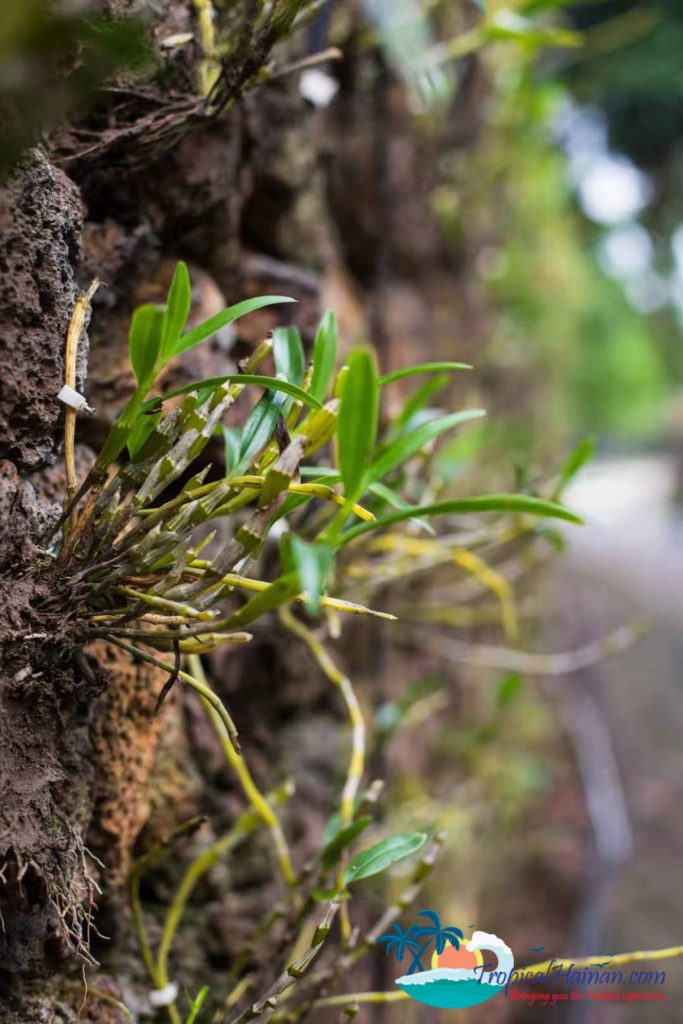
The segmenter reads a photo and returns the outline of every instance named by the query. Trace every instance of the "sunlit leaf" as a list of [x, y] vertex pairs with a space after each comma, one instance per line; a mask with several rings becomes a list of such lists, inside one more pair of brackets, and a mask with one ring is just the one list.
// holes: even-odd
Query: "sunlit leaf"
[[181, 354], [241, 317], [249, 313], [273, 304], [294, 302], [296, 300], [283, 296], [260, 296], [240, 302], [222, 311], [178, 338], [169, 356]]
[[231, 628], [249, 624], [269, 612], [292, 601], [299, 592], [299, 582], [295, 573], [289, 573], [278, 578], [266, 589], [256, 594], [237, 612], [232, 615], [228, 623]]
[[209, 992], [209, 986], [203, 986], [196, 997], [194, 999], [188, 998], [188, 1002], [190, 1005], [189, 1013], [184, 1024], [196, 1024], [197, 1019], [202, 1007], [208, 996]]
[[420, 832], [401, 834], [378, 843], [353, 857], [345, 867], [343, 877], [344, 884], [348, 885], [360, 880], [383, 872], [394, 864], [403, 860], [417, 852], [424, 844], [427, 838], [427, 834]]
[[183, 261], [178, 261], [167, 299], [166, 308], [163, 319], [161, 351], [164, 361], [168, 360], [175, 350], [186, 324], [191, 305], [191, 284], [186, 265]]
[[296, 327], [279, 327], [273, 333], [273, 355], [277, 372], [283, 378], [293, 384], [300, 385], [304, 379], [305, 371], [305, 357], [300, 332]]
[[473, 367], [469, 364], [458, 362], [430, 362], [432, 363], [419, 364], [400, 369], [379, 377], [379, 384], [384, 385], [394, 381], [414, 376], [463, 369], [469, 370]]
[[583, 39], [579, 33], [565, 28], [545, 25], [527, 18], [509, 9], [502, 9], [494, 14], [485, 25], [485, 37], [489, 40], [512, 40], [530, 47], [578, 47]]
[[316, 335], [313, 356], [313, 371], [310, 389], [311, 394], [320, 401], [323, 402], [327, 396], [329, 386], [333, 376], [336, 362], [338, 330], [336, 317], [333, 311], [327, 310], [321, 320]]
[[317, 400], [297, 386], [287, 381], [263, 375], [247, 374], [232, 374], [218, 377], [203, 379], [175, 389], [145, 403], [143, 409], [152, 408], [157, 404], [179, 395], [190, 393], [195, 391], [210, 390], [225, 383], [237, 383], [247, 385], [255, 385], [285, 394], [315, 409], [323, 408]]
[[487, 512], [501, 512], [513, 514], [527, 514], [543, 517], [562, 519], [579, 525], [583, 522], [581, 518], [563, 506], [556, 503], [524, 495], [510, 495], [500, 494], [458, 499], [397, 511], [374, 521], [361, 523], [350, 528], [342, 534], [339, 543], [344, 544], [369, 530], [378, 529], [417, 516], [432, 516], [448, 514], [467, 514]]
[[348, 362], [348, 372], [343, 385], [338, 423], [338, 450], [339, 464], [347, 498], [351, 500], [358, 496], [374, 444], [377, 430], [379, 401], [374, 351], [368, 348], [357, 348], [351, 352]]
[[379, 457], [372, 465], [370, 469], [370, 477], [373, 481], [380, 480], [442, 434], [460, 424], [484, 416], [486, 411], [480, 409], [464, 410], [426, 422], [400, 438], [385, 451]]
[[130, 363], [137, 381], [139, 385], [151, 386], [160, 349], [162, 334], [162, 325], [164, 317], [164, 307], [146, 304], [137, 308], [133, 314], [128, 338]]

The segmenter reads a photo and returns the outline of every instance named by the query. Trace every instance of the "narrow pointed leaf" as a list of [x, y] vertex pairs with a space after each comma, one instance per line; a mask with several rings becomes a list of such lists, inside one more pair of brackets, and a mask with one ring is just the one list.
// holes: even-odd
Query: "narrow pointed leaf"
[[170, 355], [177, 355], [186, 351], [244, 315], [273, 304], [294, 302], [294, 299], [288, 297], [271, 295], [258, 297], [242, 301], [222, 311], [190, 331], [179, 337]]
[[524, 495], [509, 495], [501, 494], [451, 500], [425, 506], [420, 506], [395, 512], [371, 522], [361, 523], [350, 528], [341, 535], [340, 543], [344, 544], [370, 530], [389, 526], [412, 517], [431, 516], [450, 514], [469, 514], [485, 512], [500, 512], [512, 514], [527, 514], [541, 517], [561, 519], [579, 525], [583, 522], [581, 518], [563, 506], [556, 503]]
[[267, 589], [256, 594], [237, 612], [230, 618], [229, 623], [230, 628], [247, 625], [264, 615], [268, 612], [292, 601], [298, 592], [299, 584], [295, 574], [288, 574], [278, 578]]
[[426, 422], [400, 438], [384, 451], [372, 465], [370, 469], [370, 478], [373, 482], [381, 479], [406, 461], [442, 434], [460, 424], [484, 416], [486, 411], [480, 409], [464, 410]]
[[330, 484], [341, 481], [341, 474], [335, 469], [331, 467], [317, 466], [301, 466], [300, 471], [302, 478], [313, 478], [315, 482], [324, 482]]
[[311, 394], [321, 402], [325, 400], [335, 369], [338, 338], [338, 330], [336, 317], [333, 311], [327, 310], [321, 320], [316, 335], [313, 356], [313, 372], [310, 390]]
[[472, 365], [459, 362], [432, 362], [430, 363], [420, 364], [400, 369], [379, 377], [379, 382], [381, 386], [398, 380], [418, 375], [458, 370], [472, 370]]
[[552, 498], [557, 499], [566, 487], [586, 463], [594, 456], [596, 446], [594, 437], [588, 436], [581, 441], [569, 455], [561, 469], [552, 493]]
[[188, 1017], [186, 1019], [185, 1024], [196, 1024], [199, 1014], [209, 994], [209, 986], [203, 986], [196, 997], [191, 1001], [189, 1013]]
[[293, 384], [300, 385], [305, 377], [305, 357], [300, 332], [296, 327], [279, 327], [273, 333], [273, 355], [277, 373], [283, 378]]
[[338, 450], [339, 464], [347, 498], [352, 501], [358, 496], [376, 438], [379, 402], [375, 358], [374, 352], [367, 348], [356, 348], [350, 355], [348, 362], [348, 371], [343, 384], [338, 422]]
[[269, 390], [283, 393], [314, 409], [322, 408], [321, 403], [297, 386], [286, 381], [264, 375], [248, 374], [233, 374], [200, 380], [168, 392], [157, 398], [150, 400], [143, 405], [143, 410], [176, 396], [190, 393], [195, 391], [210, 390], [225, 383], [233, 383], [259, 386]]
[[155, 305], [146, 304], [137, 308], [133, 315], [129, 332], [129, 358], [134, 374], [139, 385], [146, 385], [147, 389], [151, 386], [160, 349], [162, 325], [164, 316], [164, 308]]
[[[401, 510], [416, 507], [411, 505], [403, 499], [394, 491], [390, 487], [378, 482], [369, 485], [369, 491], [393, 507]], [[414, 521], [420, 528], [431, 535], [435, 535], [436, 531], [428, 522], [416, 518]]]
[[191, 303], [191, 284], [186, 264], [180, 260], [177, 265], [169, 291], [163, 321], [161, 351], [164, 362], [168, 361], [178, 344], [189, 315]]
[[448, 375], [444, 373], [429, 377], [418, 387], [414, 393], [407, 398], [398, 414], [392, 422], [387, 433], [387, 443], [395, 440], [414, 417], [425, 409], [433, 395], [444, 388], [448, 382]]

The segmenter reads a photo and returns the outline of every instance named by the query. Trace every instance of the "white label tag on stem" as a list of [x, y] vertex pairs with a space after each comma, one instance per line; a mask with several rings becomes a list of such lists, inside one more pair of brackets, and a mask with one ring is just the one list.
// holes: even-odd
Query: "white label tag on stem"
[[172, 1004], [176, 999], [178, 995], [178, 985], [175, 983], [170, 983], [163, 988], [150, 992], [149, 1000], [151, 1005], [156, 1008], [166, 1007]]
[[88, 404], [84, 396], [68, 385], [64, 384], [57, 396], [58, 399], [78, 411], [86, 411], [90, 413], [95, 412]]

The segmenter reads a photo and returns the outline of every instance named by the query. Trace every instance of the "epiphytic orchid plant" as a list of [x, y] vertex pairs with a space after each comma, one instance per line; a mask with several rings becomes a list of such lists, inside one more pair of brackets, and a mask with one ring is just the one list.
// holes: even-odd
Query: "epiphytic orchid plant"
[[[270, 830], [275, 857], [287, 888], [286, 904], [300, 924], [315, 910], [321, 891], [333, 902], [303, 961], [305, 969], [316, 955], [339, 907], [342, 937], [351, 935], [348, 886], [416, 852], [427, 840], [421, 832], [393, 836], [346, 860], [348, 849], [371, 822], [372, 791], [362, 792], [365, 768], [365, 723], [351, 682], [335, 664], [321, 638], [296, 611], [304, 605], [309, 619], [322, 615], [335, 624], [343, 615], [369, 615], [392, 620], [393, 611], [371, 608], [333, 592], [353, 577], [350, 568], [359, 561], [427, 545], [433, 554], [440, 542], [431, 524], [492, 513], [511, 526], [531, 531], [537, 517], [579, 521], [562, 504], [527, 494], [446, 497], [420, 504], [413, 499], [424, 455], [444, 436], [484, 414], [479, 408], [443, 413], [429, 407], [430, 398], [456, 373], [470, 368], [455, 362], [427, 363], [380, 375], [371, 348], [353, 348], [337, 366], [337, 322], [330, 311], [322, 318], [309, 359], [297, 328], [278, 328], [252, 352], [235, 374], [200, 381], [161, 395], [150, 395], [165, 365], [243, 314], [287, 299], [272, 295], [243, 302], [186, 332], [191, 296], [187, 268], [179, 262], [164, 306], [139, 307], [132, 319], [128, 348], [137, 386], [81, 485], [76, 481], [73, 462], [74, 410], [67, 410], [66, 453], [68, 494], [54, 553], [62, 573], [71, 578], [76, 599], [75, 651], [90, 640], [102, 639], [167, 672], [158, 705], [178, 679], [197, 692], [249, 805], [227, 834], [190, 865], [169, 908], [158, 949], [152, 949], [140, 900], [140, 877], [169, 846], [151, 849], [132, 872], [131, 901], [144, 959], [156, 990], [169, 993], [169, 955], [192, 889], [213, 863], [261, 825]], [[289, 795], [283, 788], [263, 795], [255, 785], [239, 746], [237, 725], [204, 674], [201, 657], [218, 646], [249, 643], [252, 629], [275, 613], [307, 646], [342, 697], [352, 729], [351, 755], [337, 815], [313, 868], [297, 873], [276, 807]], [[398, 380], [421, 379], [390, 421], [382, 419], [383, 396]], [[207, 481], [209, 466], [201, 459], [205, 448], [217, 435], [225, 441], [225, 473]], [[67, 347], [67, 367], [72, 365], [88, 297], [77, 302]], [[230, 418], [239, 400], [253, 388], [262, 393], [238, 428]], [[459, 564], [485, 576], [482, 556], [458, 543]], [[225, 1006], [234, 1007], [251, 991], [237, 970]], [[267, 998], [277, 1000], [303, 969], [291, 964]], [[278, 552], [268, 579], [254, 571], [265, 545]], [[172, 991], [167, 1010], [173, 1024], [182, 1020]], [[374, 942], [391, 922], [384, 916], [370, 936]], [[431, 863], [441, 840], [434, 838], [423, 857]], [[193, 823], [184, 823], [173, 839], [191, 831]], [[251, 1020], [247, 1010], [234, 1021]]]

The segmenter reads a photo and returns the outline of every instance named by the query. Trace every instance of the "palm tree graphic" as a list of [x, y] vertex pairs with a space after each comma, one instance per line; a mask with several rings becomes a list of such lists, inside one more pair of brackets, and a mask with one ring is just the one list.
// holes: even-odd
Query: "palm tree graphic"
[[412, 962], [407, 974], [419, 972], [424, 970], [421, 959], [433, 943], [438, 954], [442, 954], [448, 941], [458, 950], [460, 946], [460, 941], [463, 937], [462, 929], [452, 926], [442, 927], [439, 915], [431, 910], [423, 910], [417, 915], [426, 917], [432, 921], [431, 926], [416, 927], [410, 938], [421, 940], [425, 937], [427, 941], [420, 945], [414, 953]]
[[398, 923], [394, 921], [393, 926], [394, 931], [381, 936], [377, 939], [378, 943], [382, 943], [386, 942], [386, 954], [388, 957], [393, 950], [398, 961], [402, 962], [406, 949], [414, 953], [420, 949], [419, 944], [412, 938], [419, 930], [417, 926], [413, 924], [405, 933]]

